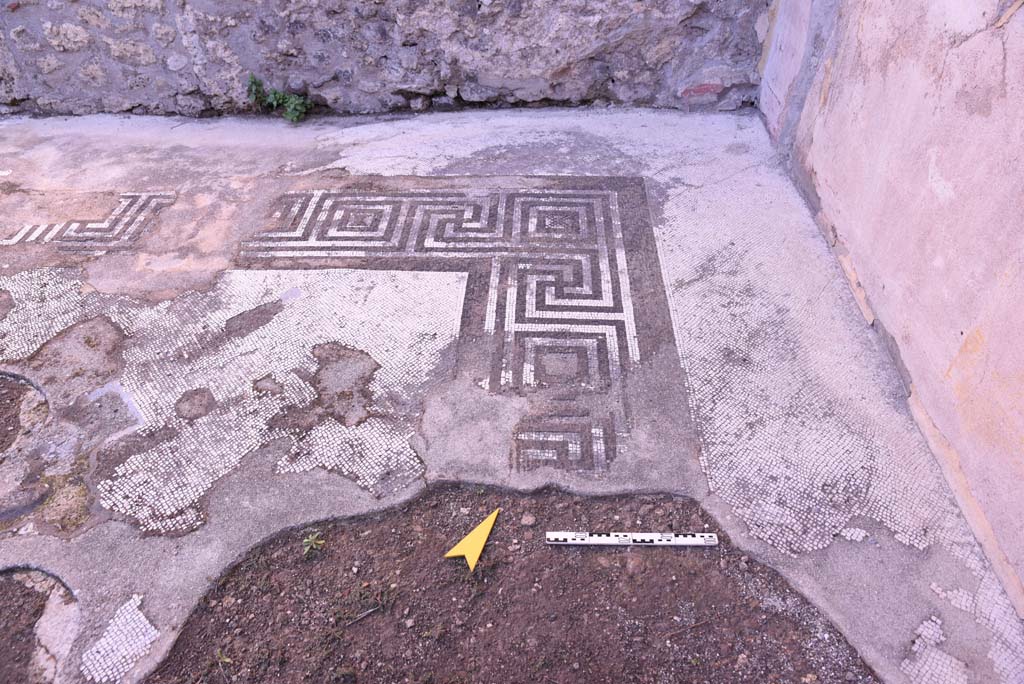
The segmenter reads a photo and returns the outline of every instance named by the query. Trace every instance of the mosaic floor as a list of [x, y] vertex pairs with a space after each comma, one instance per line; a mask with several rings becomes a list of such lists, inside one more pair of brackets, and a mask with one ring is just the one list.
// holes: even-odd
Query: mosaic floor
[[661, 319], [644, 330], [665, 325], [667, 310], [659, 275], [642, 258], [654, 248], [641, 178], [574, 177], [570, 178], [449, 179], [421, 178], [378, 180], [352, 179], [351, 188], [290, 193], [276, 200], [270, 229], [243, 243], [241, 256], [255, 266], [285, 265], [305, 260], [365, 268], [443, 271], [458, 268], [474, 279], [464, 336], [485, 347], [490, 359], [489, 368], [474, 369], [490, 391], [528, 394], [534, 408], [516, 427], [512, 460], [517, 470], [548, 466], [571, 471], [604, 471], [616, 457], [618, 443], [628, 434], [624, 377], [642, 361], [632, 289], [640, 290], [652, 300], [639, 313]]
[[[219, 478], [240, 465], [246, 455], [280, 438], [290, 442], [276, 469], [280, 472], [297, 472], [316, 467], [334, 469], [375, 494], [402, 486], [423, 473], [422, 463], [407, 441], [413, 430], [411, 408], [445, 349], [456, 338], [465, 283], [462, 274], [337, 270], [227, 271], [211, 292], [191, 293], [154, 307], [128, 298], [81, 292], [83, 283], [68, 269], [40, 269], [0, 278], [0, 287], [10, 294], [14, 305], [0, 325], [1, 358], [23, 378], [33, 373], [16, 362], [31, 358], [55, 337], [84, 322], [104, 317], [123, 332], [123, 367], [109, 381], [85, 396], [94, 403], [111, 394], [128, 420], [126, 426], [105, 439], [94, 457], [101, 459], [130, 439], [135, 443], [123, 451], [108, 477], [93, 482], [101, 508], [134, 520], [146, 532], [187, 532], [202, 524], [201, 497]], [[357, 417], [316, 404], [330, 403], [330, 391], [318, 391], [330, 369], [330, 346], [360, 350], [372, 359], [372, 377], [363, 390], [373, 397]], [[45, 453], [40, 447], [73, 434], [80, 445], [89, 442], [93, 425], [76, 420], [69, 412], [10, 447], [28, 462], [41, 458], [44, 468], [74, 468], [74, 463], [60, 464], [61, 457], [93, 457], [82, 450]], [[318, 408], [324, 415], [305, 426], [287, 425], [288, 414], [316, 415]], [[337, 321], [338, 310], [345, 310], [344, 323]]]
[[[885, 679], [916, 682], [1024, 681], [1024, 630], [970, 533], [906, 408], [897, 374], [857, 312], [840, 274], [754, 118], [595, 111], [584, 115], [511, 113], [297, 129], [289, 141], [269, 143], [252, 121], [199, 125], [182, 140], [162, 121], [89, 118], [55, 125], [49, 142], [28, 148], [1, 142], [0, 225], [0, 402], [8, 423], [0, 443], [0, 568], [29, 565], [61, 579], [78, 601], [73, 642], [56, 672], [57, 681], [137, 681], [160, 660], [194, 601], [233, 558], [278, 529], [329, 516], [358, 514], [414, 496], [426, 482], [453, 479], [526, 487], [554, 483], [583, 492], [664, 490], [696, 497], [746, 546], [820, 603]], [[2, 125], [31, 129], [45, 124], [16, 120]], [[47, 153], [64, 145], [65, 159]]]

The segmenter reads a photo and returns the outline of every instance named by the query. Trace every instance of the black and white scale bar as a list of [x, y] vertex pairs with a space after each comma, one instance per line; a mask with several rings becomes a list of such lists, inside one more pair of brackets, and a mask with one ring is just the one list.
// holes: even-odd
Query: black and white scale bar
[[554, 545], [585, 545], [618, 546], [628, 545], [643, 546], [697, 546], [701, 547], [718, 545], [717, 535], [713, 533], [629, 533], [621, 532], [599, 533], [569, 532], [546, 532], [546, 543]]

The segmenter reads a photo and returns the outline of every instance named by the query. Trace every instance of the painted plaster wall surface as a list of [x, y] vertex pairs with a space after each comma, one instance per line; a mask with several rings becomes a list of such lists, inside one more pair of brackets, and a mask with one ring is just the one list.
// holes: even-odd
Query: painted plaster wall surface
[[177, 113], [189, 115], [247, 108], [246, 82], [250, 73], [261, 75], [271, 86], [309, 95], [312, 100], [340, 112], [362, 113], [482, 104], [572, 103], [600, 101], [684, 108], [733, 109], [755, 100], [759, 46], [755, 24], [766, 8], [765, 0], [569, 0], [553, 2], [538, 0], [261, 0], [257, 2], [194, 0], [21, 0], [0, 5], [0, 109], [80, 114], [98, 112]]
[[1020, 614], [1024, 614], [1024, 538], [1020, 522], [1024, 517], [1024, 359], [1024, 308], [1020, 307], [1024, 286], [1024, 188], [1020, 181], [1024, 146], [1024, 11], [1008, 15], [1009, 2], [993, 0], [966, 3], [955, 0], [861, 0], [842, 3], [830, 30], [815, 29], [814, 18], [833, 9], [809, 0], [779, 0], [771, 39], [783, 42], [766, 48], [764, 104], [770, 130], [783, 143], [793, 140], [794, 168], [813, 202], [821, 202], [819, 218], [864, 303], [865, 315], [890, 335], [912, 385], [911, 401], [920, 423], [986, 550], [997, 566]]

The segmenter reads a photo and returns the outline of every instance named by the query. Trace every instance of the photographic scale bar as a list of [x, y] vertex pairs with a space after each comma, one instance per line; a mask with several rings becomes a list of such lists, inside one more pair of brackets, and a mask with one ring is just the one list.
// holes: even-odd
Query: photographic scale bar
[[598, 533], [572, 532], [556, 531], [558, 532], [546, 532], [546, 543], [554, 545], [584, 545], [617, 546], [631, 545], [644, 546], [695, 546], [702, 547], [719, 545], [717, 535], [713, 533], [630, 533], [620, 532]]

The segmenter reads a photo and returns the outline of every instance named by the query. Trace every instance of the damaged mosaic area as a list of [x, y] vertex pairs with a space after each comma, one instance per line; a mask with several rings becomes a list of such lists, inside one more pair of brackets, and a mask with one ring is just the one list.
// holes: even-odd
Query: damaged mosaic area
[[150, 223], [160, 209], [173, 203], [176, 198], [176, 192], [130, 192], [121, 194], [117, 205], [105, 219], [79, 219], [50, 224], [34, 224], [26, 225], [9, 238], [0, 239], [0, 246], [11, 246], [24, 243], [54, 244], [63, 251], [77, 252], [89, 255], [102, 255], [109, 252], [127, 249], [148, 227]]
[[[868, 331], [848, 293], [844, 278], [815, 234], [804, 244], [820, 247], [822, 253], [798, 253], [807, 247], [765, 237], [765, 233], [786, 221], [784, 216], [749, 217], [729, 210], [743, 205], [725, 186], [701, 193], [683, 192], [668, 200], [665, 211], [670, 223], [691, 239], [684, 241], [659, 232], [659, 253], [680, 360], [689, 380], [689, 409], [696, 420], [701, 443], [701, 464], [712, 492], [722, 497], [748, 525], [753, 535], [792, 556], [826, 548], [838, 538], [861, 544], [870, 536], [857, 521], [868, 519], [884, 525], [902, 543], [919, 550], [936, 546], [948, 551], [974, 578], [972, 590], [935, 591], [991, 633], [990, 659], [1002, 682], [1024, 682], [1024, 629], [958, 508], [933, 457], [911, 417], [897, 372]], [[924, 627], [902, 668], [914, 682], [957, 684], [963, 664], [943, 652], [933, 627]], [[806, 274], [810, 282], [779, 281], [763, 266], [783, 259], [832, 265]]]
[[[121, 376], [93, 394], [116, 393], [127, 405], [137, 424], [122, 433], [142, 444], [97, 484], [101, 505], [135, 520], [143, 530], [165, 533], [190, 531], [204, 522], [200, 501], [214, 483], [240, 465], [245, 456], [281, 437], [289, 444], [276, 469], [283, 474], [321, 467], [338, 472], [377, 496], [400, 488], [421, 474], [424, 466], [409, 442], [422, 396], [446, 349], [458, 336], [466, 279], [465, 274], [334, 270], [225, 271], [209, 292], [191, 292], [155, 305], [86, 288], [75, 270], [47, 268], [0, 277], [0, 290], [7, 292], [14, 305], [0, 324], [0, 361], [10, 363], [27, 358], [47, 342], [74, 324], [103, 316], [125, 333]], [[337, 390], [346, 400], [335, 398], [322, 377], [349, 357], [363, 359], [359, 386]], [[315, 417], [315, 425], [297, 424], [289, 418], [297, 413]]]

